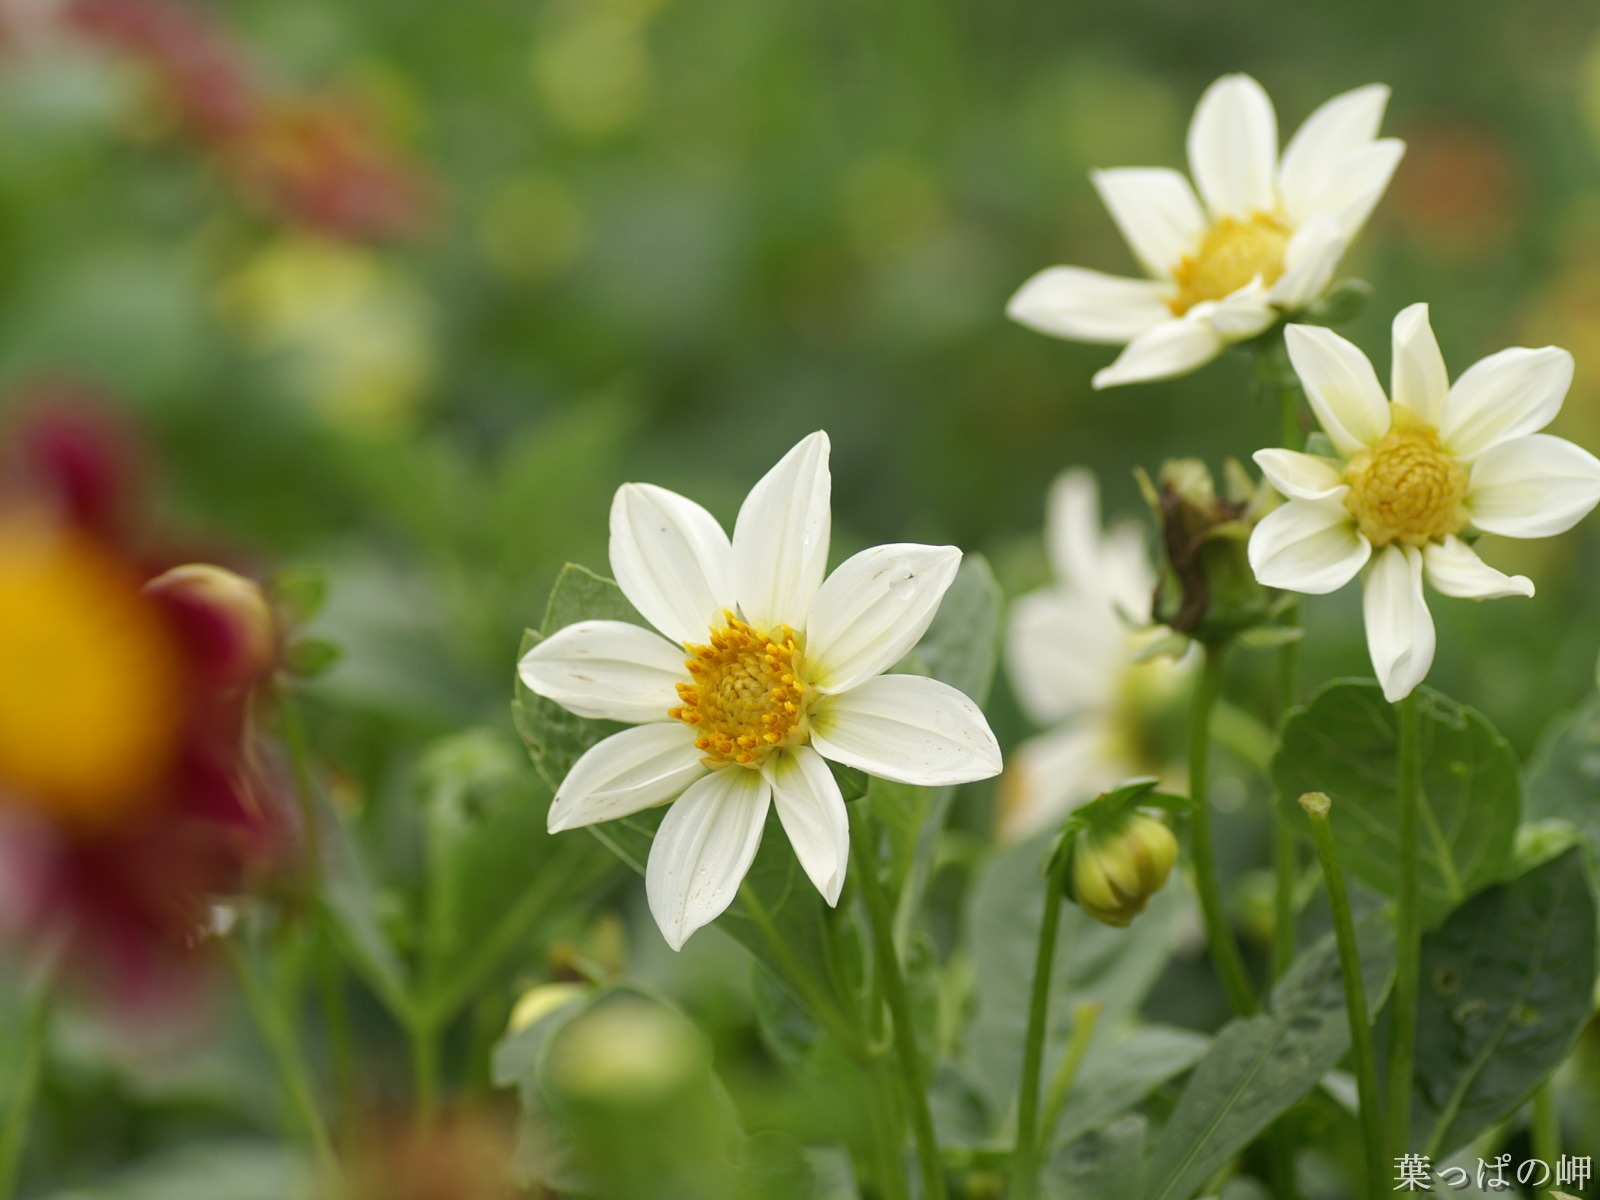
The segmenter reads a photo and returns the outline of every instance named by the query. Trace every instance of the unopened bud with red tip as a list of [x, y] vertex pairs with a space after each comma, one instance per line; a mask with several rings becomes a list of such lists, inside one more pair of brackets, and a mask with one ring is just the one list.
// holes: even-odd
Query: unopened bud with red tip
[[1130, 810], [1114, 821], [1079, 830], [1070, 845], [1067, 882], [1070, 896], [1086, 914], [1110, 926], [1125, 927], [1145, 909], [1151, 898], [1165, 886], [1178, 854], [1177, 840], [1164, 821], [1143, 811]]
[[273, 669], [278, 657], [278, 630], [272, 607], [261, 587], [252, 580], [212, 564], [188, 564], [168, 570], [145, 585], [145, 591], [165, 606], [191, 648], [191, 658], [207, 684], [219, 688], [245, 687], [261, 679]]

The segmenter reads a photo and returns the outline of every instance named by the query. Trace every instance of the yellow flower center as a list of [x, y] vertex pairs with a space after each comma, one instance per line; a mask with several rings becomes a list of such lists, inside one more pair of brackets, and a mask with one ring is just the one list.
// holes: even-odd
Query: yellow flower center
[[1285, 254], [1291, 233], [1276, 217], [1258, 212], [1245, 221], [1224, 217], [1209, 229], [1195, 254], [1183, 258], [1172, 273], [1180, 291], [1168, 303], [1174, 315], [1181, 315], [1200, 302], [1221, 300], [1259, 277], [1264, 285], [1271, 286], [1283, 275]]
[[1464, 503], [1469, 483], [1468, 469], [1443, 450], [1437, 430], [1427, 426], [1408, 424], [1394, 427], [1372, 447], [1354, 456], [1345, 470], [1349, 489], [1345, 503], [1361, 531], [1376, 548], [1396, 542], [1416, 547], [1461, 531], [1470, 518]]
[[727, 611], [724, 626], [711, 628], [709, 644], [687, 646], [691, 656], [685, 661], [692, 682], [677, 685], [682, 705], [671, 710], [669, 715], [697, 729], [696, 744], [709, 762], [758, 766], [774, 749], [802, 741], [806, 732], [807, 686], [802, 678], [803, 660], [796, 633], [785, 625], [766, 632], [754, 629]]
[[89, 829], [105, 828], [136, 812], [153, 799], [152, 791], [177, 751], [181, 720], [182, 662], [171, 633], [156, 604], [141, 593], [123, 564], [89, 538], [14, 517], [0, 522], [0, 787], [0, 804], [21, 804], [56, 820]]

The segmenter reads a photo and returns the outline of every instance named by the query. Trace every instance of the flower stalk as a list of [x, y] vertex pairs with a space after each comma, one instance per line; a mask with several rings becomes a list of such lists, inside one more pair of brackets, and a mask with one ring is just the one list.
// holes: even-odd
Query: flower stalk
[[1049, 998], [1061, 911], [1064, 903], [1065, 870], [1048, 870], [1046, 891], [1038, 941], [1017, 1107], [1015, 1146], [1008, 1193], [1010, 1200], [1030, 1200], [1034, 1193], [1037, 1173], [1040, 1132], [1038, 1117], [1039, 1094], [1048, 1019]]
[[28, 1001], [23, 1023], [24, 1033], [22, 1054], [12, 1086], [10, 1103], [0, 1124], [0, 1200], [13, 1200], [28, 1128], [40, 1085], [50, 1022], [50, 988], [36, 985]]
[[1394, 1142], [1390, 1149], [1391, 1157], [1405, 1152], [1409, 1143], [1410, 1109], [1419, 983], [1420, 936], [1418, 881], [1417, 871], [1420, 794], [1420, 716], [1418, 695], [1414, 690], [1396, 705], [1399, 721], [1398, 793], [1398, 850], [1399, 890], [1397, 908], [1397, 949], [1385, 1110]]
[[1040, 1141], [1045, 1143], [1055, 1131], [1060, 1115], [1093, 1037], [1103, 1007], [1097, 1002], [1084, 1002], [1075, 1007], [1072, 1037], [1053, 1078], [1040, 1127]]
[[1191, 719], [1189, 765], [1190, 791], [1193, 802], [1190, 828], [1195, 884], [1215, 965], [1231, 1004], [1239, 1016], [1253, 1015], [1259, 1005], [1228, 920], [1217, 877], [1209, 799], [1210, 733], [1211, 719], [1220, 691], [1225, 652], [1223, 646], [1205, 646], [1202, 673], [1195, 692]]
[[851, 822], [852, 875], [859, 883], [874, 947], [874, 955], [891, 1021], [922, 1178], [924, 1200], [946, 1200], [948, 1194], [943, 1166], [928, 1101], [926, 1073], [917, 1041], [910, 1001], [901, 972], [893, 932], [893, 915], [878, 875], [873, 832], [864, 814]]
[[1344, 876], [1332, 835], [1330, 817], [1331, 802], [1325, 794], [1309, 793], [1298, 800], [1310, 820], [1313, 841], [1323, 872], [1333, 918], [1354, 1055], [1367, 1173], [1367, 1189], [1370, 1200], [1375, 1200], [1388, 1189], [1386, 1170], [1386, 1145], [1371, 1024], [1362, 975], [1360, 955]]

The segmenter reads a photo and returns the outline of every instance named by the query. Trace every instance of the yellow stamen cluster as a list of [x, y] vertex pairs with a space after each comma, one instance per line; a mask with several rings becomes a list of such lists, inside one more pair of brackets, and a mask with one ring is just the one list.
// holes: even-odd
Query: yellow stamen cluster
[[1458, 532], [1468, 524], [1469, 514], [1464, 503], [1469, 484], [1468, 469], [1444, 450], [1436, 429], [1408, 423], [1391, 429], [1370, 449], [1357, 454], [1346, 467], [1346, 480], [1350, 487], [1345, 503], [1364, 536], [1377, 548], [1397, 542], [1416, 548]]
[[1179, 288], [1178, 294], [1168, 302], [1174, 315], [1181, 315], [1200, 302], [1222, 300], [1259, 276], [1263, 284], [1269, 287], [1283, 275], [1286, 249], [1291, 235], [1289, 229], [1272, 215], [1258, 213], [1243, 221], [1224, 217], [1211, 227], [1194, 255], [1184, 257], [1174, 270], [1173, 277]]
[[726, 626], [711, 629], [709, 644], [687, 646], [691, 656], [685, 661], [692, 680], [676, 687], [683, 705], [669, 711], [672, 717], [698, 729], [696, 744], [710, 762], [756, 766], [776, 748], [803, 740], [808, 691], [802, 677], [803, 660], [796, 633], [785, 625], [764, 633], [725, 611]]
[[36, 521], [16, 517], [0, 521], [0, 794], [0, 804], [14, 803], [76, 826], [102, 829], [131, 817], [155, 798], [151, 792], [177, 752], [181, 718], [182, 667], [179, 652], [161, 615], [122, 563], [89, 539]]

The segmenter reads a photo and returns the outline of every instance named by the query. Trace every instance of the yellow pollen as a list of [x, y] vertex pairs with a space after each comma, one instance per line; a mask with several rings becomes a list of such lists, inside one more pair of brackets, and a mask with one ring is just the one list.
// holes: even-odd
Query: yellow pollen
[[1437, 430], [1427, 426], [1408, 424], [1394, 427], [1371, 448], [1356, 455], [1345, 469], [1349, 489], [1345, 503], [1361, 531], [1376, 548], [1396, 542], [1417, 547], [1460, 531], [1470, 520], [1464, 503], [1470, 479], [1466, 468], [1443, 450]]
[[0, 704], [0, 805], [17, 804], [84, 829], [103, 829], [133, 815], [158, 797], [152, 792], [177, 753], [182, 715], [182, 658], [161, 613], [119, 560], [88, 538], [26, 518], [0, 519]]
[[1243, 222], [1230, 217], [1222, 218], [1209, 229], [1195, 254], [1183, 258], [1172, 273], [1180, 291], [1168, 303], [1174, 314], [1180, 316], [1201, 301], [1220, 301], [1258, 277], [1268, 288], [1283, 275], [1285, 252], [1292, 233], [1276, 217], [1258, 212]]
[[692, 680], [676, 687], [682, 704], [668, 714], [698, 730], [696, 744], [709, 762], [756, 766], [775, 749], [802, 741], [806, 733], [807, 687], [803, 679], [803, 660], [796, 633], [785, 625], [765, 633], [752, 627], [725, 611], [726, 626], [711, 629], [709, 644], [686, 646], [691, 656], [685, 661]]

